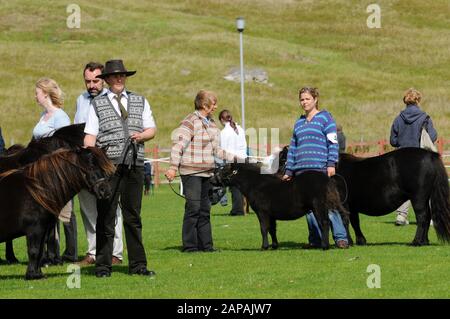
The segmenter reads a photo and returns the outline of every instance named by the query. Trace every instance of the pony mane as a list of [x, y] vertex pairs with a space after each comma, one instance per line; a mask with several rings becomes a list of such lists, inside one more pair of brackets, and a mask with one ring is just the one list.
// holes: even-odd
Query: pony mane
[[77, 146], [82, 147], [84, 143], [84, 139], [85, 133], [84, 134], [85, 123], [82, 123], [78, 124], [74, 124], [63, 127], [56, 130], [52, 136], [62, 140], [72, 146]]
[[8, 148], [5, 151], [1, 156], [2, 157], [8, 157], [13, 155], [18, 152], [23, 150], [24, 148], [25, 150], [25, 146], [21, 144], [16, 144], [12, 145]]
[[358, 157], [354, 155], [347, 153], [340, 153], [339, 156], [339, 160], [343, 159], [344, 160], [353, 162], [357, 162], [362, 161], [371, 157]]
[[[74, 191], [77, 192], [86, 186], [85, 168], [80, 165], [78, 159], [79, 154], [75, 151], [62, 149], [49, 154], [45, 155], [36, 161], [28, 165], [23, 168], [24, 174], [27, 179], [27, 189], [35, 200], [38, 203], [47, 210], [58, 216], [62, 208], [66, 203], [67, 199], [72, 197]], [[86, 150], [81, 150], [81, 152], [91, 152], [96, 161], [96, 165], [109, 176], [115, 172], [115, 166], [108, 159], [103, 150], [94, 147], [90, 147]]]
[[87, 147], [88, 150], [92, 153], [96, 160], [98, 165], [102, 171], [103, 171], [109, 176], [113, 175], [115, 172], [116, 168], [115, 166], [107, 156], [105, 151], [103, 149], [96, 147]]
[[19, 169], [11, 169], [6, 171], [5, 171], [1, 173], [0, 174], [0, 181], [9, 176], [15, 173], [20, 172], [22, 171]]
[[27, 180], [26, 187], [35, 201], [47, 210], [57, 216], [67, 200], [72, 195], [74, 190], [82, 189], [86, 184], [85, 178], [77, 164], [76, 154], [72, 151], [68, 150], [57, 150], [55, 152], [45, 155], [36, 161], [24, 167], [23, 170], [24, 175]]
[[237, 168], [239, 171], [252, 173], [253, 174], [257, 174], [263, 176], [267, 179], [272, 178], [270, 179], [281, 180], [275, 175], [277, 174], [262, 174], [262, 167], [261, 163], [239, 163], [235, 164], [232, 164], [232, 169]]

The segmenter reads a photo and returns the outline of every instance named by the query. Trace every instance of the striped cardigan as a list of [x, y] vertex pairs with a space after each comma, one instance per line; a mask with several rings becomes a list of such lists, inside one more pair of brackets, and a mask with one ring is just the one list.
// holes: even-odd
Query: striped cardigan
[[220, 131], [213, 119], [203, 117], [197, 111], [188, 115], [181, 123], [177, 129], [172, 132], [172, 139], [173, 145], [171, 150], [170, 163], [170, 169], [179, 170], [180, 175], [192, 175], [205, 177], [209, 177], [213, 175], [213, 170], [215, 166], [215, 157], [227, 161], [233, 161], [235, 156], [220, 149]]

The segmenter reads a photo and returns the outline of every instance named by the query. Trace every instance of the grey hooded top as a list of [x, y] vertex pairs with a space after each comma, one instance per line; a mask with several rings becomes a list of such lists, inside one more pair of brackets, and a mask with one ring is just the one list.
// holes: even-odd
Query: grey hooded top
[[421, 126], [425, 123], [425, 127], [434, 143], [437, 139], [437, 133], [429, 116], [416, 105], [407, 105], [405, 109], [397, 116], [393, 123], [391, 128], [390, 143], [393, 147], [420, 147]]

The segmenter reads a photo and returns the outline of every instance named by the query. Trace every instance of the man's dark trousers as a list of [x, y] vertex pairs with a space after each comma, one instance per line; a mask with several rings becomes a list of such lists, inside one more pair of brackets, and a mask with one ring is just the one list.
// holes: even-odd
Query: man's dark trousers
[[128, 252], [129, 268], [129, 273], [134, 273], [147, 266], [145, 250], [142, 240], [141, 204], [142, 200], [143, 184], [143, 167], [135, 166], [129, 168], [125, 165], [118, 165], [116, 173], [111, 179], [110, 184], [113, 192], [115, 191], [117, 183], [120, 183], [113, 199], [97, 201], [98, 211], [96, 230], [96, 271], [111, 270], [111, 265], [116, 218], [116, 213], [119, 197], [121, 205], [126, 243]]

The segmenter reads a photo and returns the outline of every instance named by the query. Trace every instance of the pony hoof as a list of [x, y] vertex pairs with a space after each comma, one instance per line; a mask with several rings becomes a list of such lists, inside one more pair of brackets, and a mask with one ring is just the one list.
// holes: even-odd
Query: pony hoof
[[411, 246], [418, 247], [422, 246], [426, 246], [429, 245], [429, 242], [422, 242], [414, 241], [409, 245]]
[[26, 273], [25, 279], [28, 280], [37, 280], [47, 278], [43, 275], [45, 274], [39, 273]]
[[261, 251], [265, 251], [268, 250], [269, 247], [267, 246], [262, 246], [261, 249]]
[[273, 250], [279, 249], [277, 248], [279, 247], [278, 244], [274, 245], [273, 243], [271, 247]]
[[13, 259], [8, 259], [6, 260], [7, 264], [11, 265], [14, 264], [18, 264], [19, 262], [19, 260], [15, 258]]
[[364, 239], [357, 239], [356, 241], [356, 245], [361, 246], [365, 246], [366, 244], [366, 240]]

